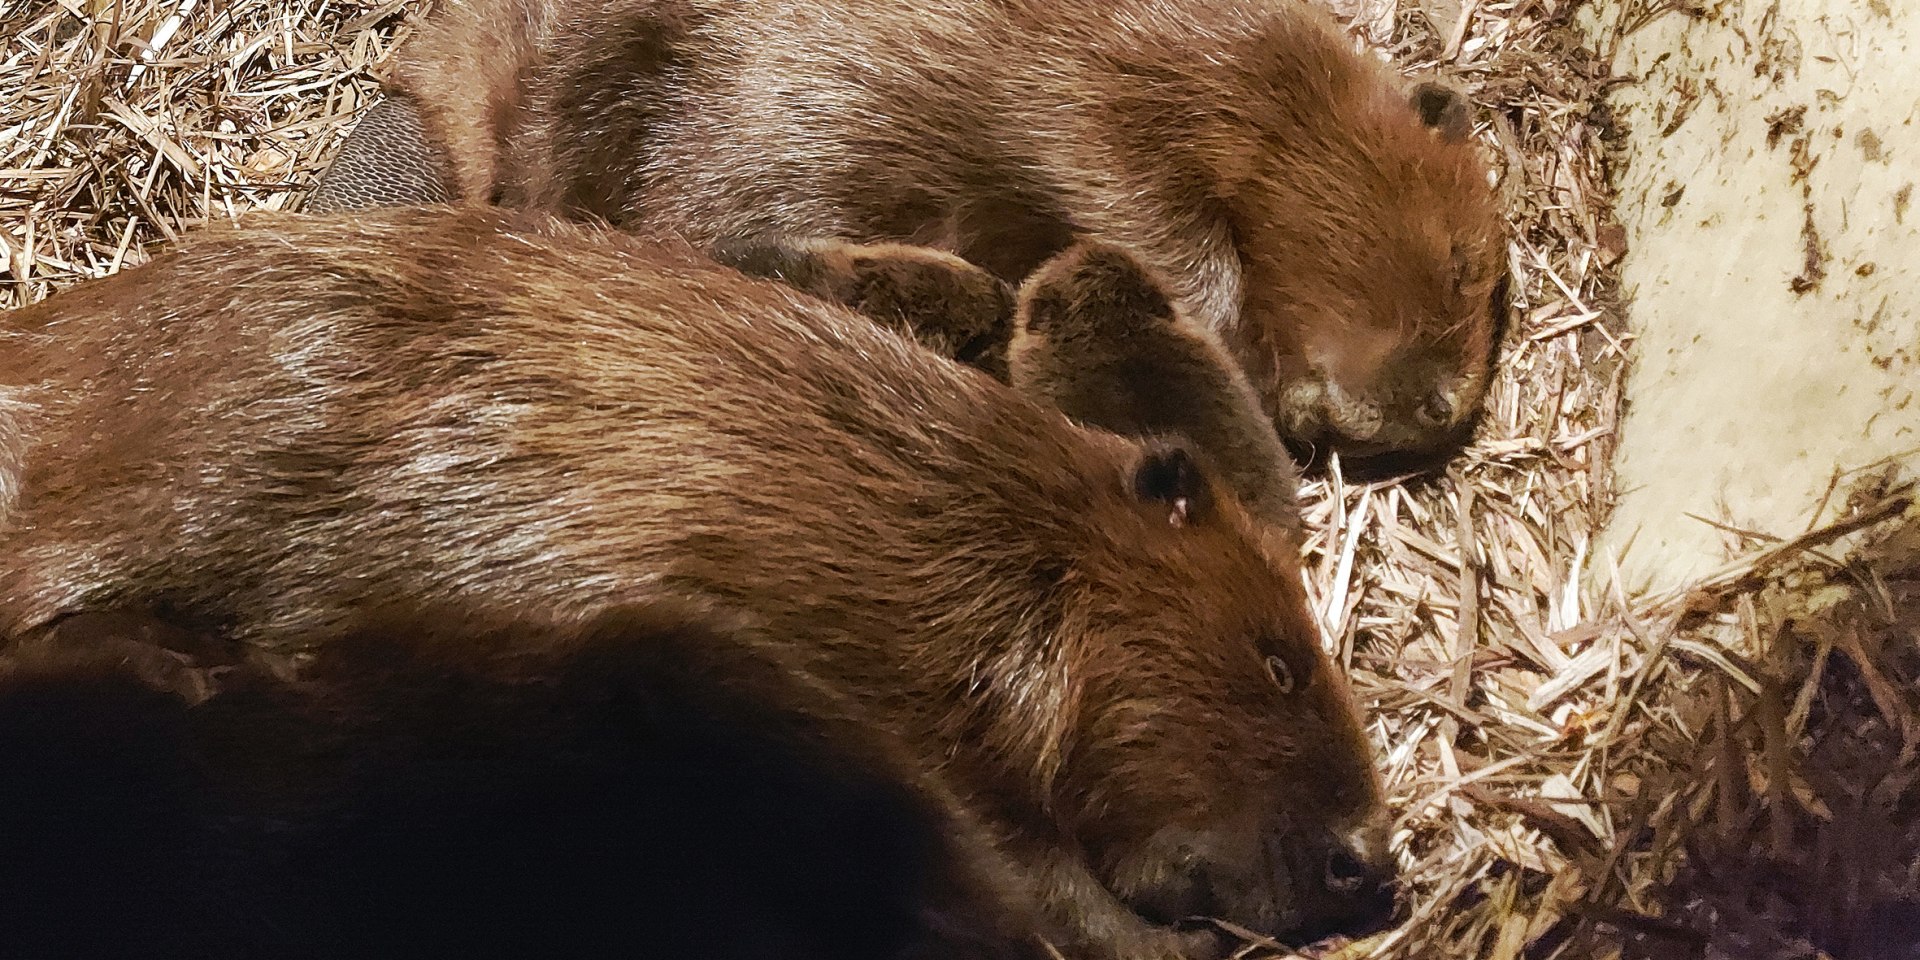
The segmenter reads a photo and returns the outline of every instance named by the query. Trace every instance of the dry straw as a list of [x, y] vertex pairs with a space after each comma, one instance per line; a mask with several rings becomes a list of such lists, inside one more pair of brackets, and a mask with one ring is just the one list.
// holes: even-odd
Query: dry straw
[[[1610, 269], [1623, 251], [1606, 184], [1606, 69], [1574, 26], [1571, 0], [1343, 0], [1358, 32], [1408, 67], [1453, 76], [1483, 108], [1483, 135], [1511, 209], [1515, 323], [1481, 439], [1445, 477], [1417, 484], [1345, 485], [1336, 474], [1308, 489], [1311, 590], [1336, 655], [1350, 666], [1384, 749], [1412, 915], [1391, 932], [1314, 951], [1343, 958], [1884, 958], [1920, 924], [1920, 833], [1911, 824], [1920, 730], [1912, 624], [1920, 623], [1920, 551], [1904, 531], [1853, 560], [1834, 552], [1835, 533], [1878, 529], [1912, 511], [1909, 493], [1888, 483], [1858, 491], [1842, 528], [1780, 539], [1733, 537], [1741, 559], [1695, 587], [1660, 597], [1627, 598], [1591, 587], [1608, 562], [1589, 548], [1606, 511], [1627, 339], [1612, 309]], [[421, 14], [420, 3], [327, 0], [0, 0], [0, 308], [31, 302], [64, 285], [139, 261], [148, 246], [250, 209], [290, 207], [376, 91], [375, 75]]]

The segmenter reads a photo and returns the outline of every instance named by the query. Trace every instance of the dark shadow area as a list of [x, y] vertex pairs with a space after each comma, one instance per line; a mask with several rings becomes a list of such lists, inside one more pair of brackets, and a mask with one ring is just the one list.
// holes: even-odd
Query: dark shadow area
[[[1920, 530], [1908, 530], [1841, 572], [1828, 584], [1801, 584], [1757, 595], [1742, 617], [1766, 653], [1755, 663], [1736, 662], [1759, 686], [1757, 691], [1703, 662], [1693, 696], [1660, 725], [1649, 747], [1673, 763], [1664, 776], [1647, 780], [1631, 848], [1615, 857], [1654, 857], [1668, 879], [1656, 888], [1631, 892], [1639, 913], [1590, 908], [1568, 951], [1538, 956], [1601, 956], [1612, 946], [1630, 960], [1910, 960], [1920, 959], [1920, 643]], [[1616, 894], [1589, 902], [1622, 903]]]

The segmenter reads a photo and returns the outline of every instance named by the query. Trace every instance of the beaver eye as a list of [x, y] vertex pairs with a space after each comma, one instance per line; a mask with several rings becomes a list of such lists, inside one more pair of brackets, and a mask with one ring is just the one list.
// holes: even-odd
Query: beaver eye
[[1267, 670], [1282, 695], [1292, 694], [1295, 686], [1295, 680], [1291, 667], [1279, 656], [1270, 655], [1266, 659]]

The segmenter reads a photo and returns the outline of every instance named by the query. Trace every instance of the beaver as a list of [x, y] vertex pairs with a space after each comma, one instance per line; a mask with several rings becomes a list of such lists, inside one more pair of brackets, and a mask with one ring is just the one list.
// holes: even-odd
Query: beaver
[[1214, 337], [1183, 317], [1161, 278], [1124, 248], [1087, 241], [1048, 261], [1022, 286], [1008, 358], [1010, 381], [1027, 395], [1045, 399], [1078, 421], [1128, 436], [1180, 435], [1208, 456], [1223, 481], [1249, 510], [1278, 532], [1299, 536], [1300, 518], [1296, 497], [1300, 477], [1278, 437], [1263, 417], [1251, 386]]
[[778, 279], [887, 323], [942, 355], [960, 360], [1059, 408], [1077, 422], [1132, 437], [1178, 436], [1191, 442], [1247, 508], [1276, 534], [1300, 543], [1299, 472], [1264, 416], [1246, 378], [1213, 337], [1180, 315], [1162, 277], [1125, 249], [1096, 241], [1084, 241], [1048, 261], [1025, 283], [1023, 296], [984, 270], [951, 254], [900, 244], [859, 244], [815, 238], [760, 236], [723, 241], [708, 250], [715, 259], [755, 276]]
[[0, 425], [20, 440], [0, 465], [13, 499], [0, 515], [0, 633], [32, 629], [66, 611], [141, 606], [262, 650], [289, 636], [322, 644], [383, 589], [427, 603], [536, 606], [564, 617], [682, 590], [733, 605], [795, 643], [800, 664], [835, 681], [949, 777], [1035, 886], [1055, 941], [1127, 956], [1165, 956], [1206, 944], [1207, 931], [1174, 928], [1197, 915], [1292, 939], [1375, 919], [1393, 905], [1378, 777], [1348, 684], [1322, 652], [1294, 552], [1276, 549], [1186, 444], [1098, 432], [835, 304], [726, 268], [683, 247], [494, 208], [415, 207], [333, 221], [298, 217], [211, 232], [138, 268], [78, 286], [0, 320]]
[[183, 691], [173, 641], [192, 635], [150, 614], [95, 610], [64, 618], [0, 658], [0, 795], [8, 821], [0, 836], [0, 918], [11, 956], [83, 958], [628, 957], [638, 953], [766, 960], [1049, 957], [1018, 890], [955, 798], [847, 698], [791, 661], [791, 649], [706, 603], [658, 600], [564, 623], [527, 614], [500, 623], [393, 602], [321, 648], [298, 680], [245, 663], [223, 666], [216, 689]]
[[351, 134], [343, 155], [391, 154], [424, 129], [445, 159], [451, 195], [676, 231], [700, 241], [772, 228], [803, 236], [902, 241], [946, 248], [1016, 283], [1079, 235], [1133, 247], [1169, 277], [1183, 308], [1239, 360], [1279, 431], [1308, 460], [1338, 451], [1348, 469], [1378, 475], [1442, 461], [1471, 436], [1506, 320], [1504, 228], [1463, 94], [1435, 80], [1406, 86], [1385, 63], [1356, 51], [1326, 12], [1303, 0], [821, 0], [724, 4], [715, 0], [465, 0], [444, 8], [402, 52], [386, 105]]

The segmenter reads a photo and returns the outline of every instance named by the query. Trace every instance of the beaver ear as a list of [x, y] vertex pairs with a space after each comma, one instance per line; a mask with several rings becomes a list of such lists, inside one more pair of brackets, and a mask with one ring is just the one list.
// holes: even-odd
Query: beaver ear
[[1460, 92], [1444, 84], [1428, 81], [1416, 85], [1411, 94], [1411, 103], [1424, 125], [1436, 131], [1445, 143], [1464, 143], [1471, 133], [1472, 124], [1467, 100]]
[[1166, 507], [1169, 526], [1182, 527], [1201, 520], [1210, 507], [1208, 482], [1199, 462], [1184, 446], [1170, 443], [1155, 443], [1147, 447], [1135, 467], [1133, 477], [1133, 492], [1142, 502]]
[[1042, 265], [1021, 287], [1016, 324], [1019, 330], [1058, 340], [1090, 335], [1104, 338], [1122, 336], [1129, 330], [1169, 325], [1175, 321], [1175, 309], [1170, 295], [1151, 269], [1125, 248], [1106, 243], [1081, 241]]

